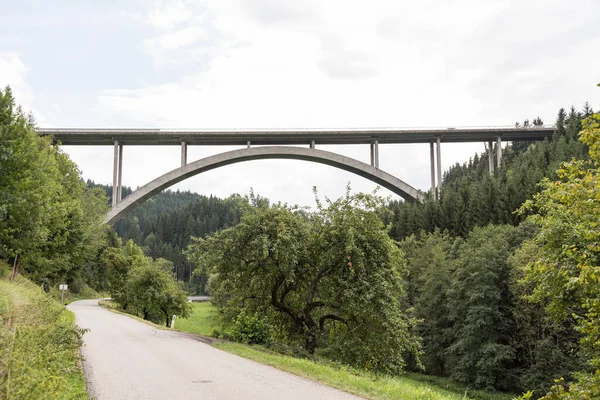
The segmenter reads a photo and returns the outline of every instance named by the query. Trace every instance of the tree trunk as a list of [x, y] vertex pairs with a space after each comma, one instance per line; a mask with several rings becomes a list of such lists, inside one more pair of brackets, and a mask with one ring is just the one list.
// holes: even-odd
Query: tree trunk
[[305, 342], [304, 346], [306, 351], [311, 355], [314, 355], [317, 345], [317, 336], [315, 332], [308, 331], [305, 337]]
[[15, 256], [11, 273], [10, 281], [13, 281], [17, 275], [18, 273], [19, 266], [18, 259], [19, 255], [18, 252]]
[[317, 340], [319, 336], [319, 332], [317, 324], [310, 318], [304, 320], [304, 324], [306, 328], [305, 335], [305, 341], [304, 348], [309, 354], [313, 355], [316, 349], [317, 345]]

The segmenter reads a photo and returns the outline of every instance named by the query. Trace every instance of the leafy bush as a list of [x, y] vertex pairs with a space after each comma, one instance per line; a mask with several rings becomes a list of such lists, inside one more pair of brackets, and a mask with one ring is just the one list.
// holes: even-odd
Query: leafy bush
[[129, 273], [127, 282], [125, 286], [125, 296], [129, 311], [132, 310], [145, 319], [158, 323], [164, 322], [166, 326], [169, 326], [171, 319], [174, 314], [184, 318], [190, 315], [191, 309], [191, 305], [188, 303], [186, 294], [179, 288], [171, 275], [163, 269], [158, 262], [148, 262], [147, 264], [134, 267]]
[[268, 344], [270, 340], [270, 330], [269, 325], [265, 320], [260, 318], [256, 315], [247, 313], [243, 310], [235, 320], [229, 331], [229, 335], [232, 340], [249, 344]]

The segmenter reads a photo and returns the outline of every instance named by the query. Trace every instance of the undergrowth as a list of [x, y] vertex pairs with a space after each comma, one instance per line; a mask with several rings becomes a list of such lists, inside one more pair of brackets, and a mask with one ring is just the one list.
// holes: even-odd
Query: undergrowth
[[18, 276], [10, 283], [6, 277], [0, 277], [0, 398], [9, 399], [87, 399], [84, 376], [81, 368], [79, 351], [84, 331], [74, 326], [74, 315], [63, 307], [38, 287], [23, 277]]

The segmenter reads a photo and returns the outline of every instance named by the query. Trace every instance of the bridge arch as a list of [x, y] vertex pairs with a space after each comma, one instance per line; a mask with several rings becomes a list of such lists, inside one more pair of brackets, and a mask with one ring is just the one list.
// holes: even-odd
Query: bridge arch
[[423, 192], [409, 185], [403, 181], [384, 171], [352, 158], [326, 151], [308, 148], [285, 146], [265, 146], [248, 148], [230, 151], [207, 157], [185, 165], [169, 172], [155, 179], [132, 193], [112, 208], [105, 219], [108, 224], [113, 224], [119, 219], [138, 205], [152, 196], [173, 185], [188, 178], [204, 172], [228, 165], [246, 161], [266, 159], [294, 159], [315, 162], [332, 166], [358, 175], [368, 179], [388, 189], [408, 201], [422, 200], [426, 196]]

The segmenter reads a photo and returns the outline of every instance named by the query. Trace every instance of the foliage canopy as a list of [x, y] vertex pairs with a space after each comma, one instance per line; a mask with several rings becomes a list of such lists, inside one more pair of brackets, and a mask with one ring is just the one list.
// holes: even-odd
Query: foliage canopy
[[376, 212], [384, 203], [374, 195], [358, 194], [352, 195], [348, 192], [344, 198], [318, 205], [318, 209], [314, 214], [280, 204], [270, 207], [265, 205], [252, 207], [242, 218], [240, 224], [206, 239], [195, 239], [187, 252], [200, 254], [201, 269], [208, 269], [214, 276], [211, 285], [211, 293], [229, 321], [234, 321], [240, 312], [268, 320], [274, 329], [273, 335], [291, 344], [299, 343], [309, 355], [320, 348], [331, 357], [340, 361], [373, 370], [392, 372], [399, 372], [405, 365], [404, 355], [409, 353], [418, 356], [420, 349], [419, 341], [411, 331], [414, 322], [403, 311], [402, 301], [404, 290], [400, 276], [404, 268], [404, 259], [402, 253], [388, 235], [385, 227]]
[[556, 321], [563, 321], [568, 318], [574, 318], [578, 330], [583, 336], [582, 342], [588, 351], [596, 373], [590, 376], [581, 375], [579, 382], [572, 385], [570, 392], [558, 387], [546, 398], [592, 398], [599, 395], [600, 367], [600, 289], [600, 113], [584, 119], [580, 140], [589, 147], [589, 160], [573, 160], [561, 165], [556, 180], [544, 179], [541, 184], [544, 190], [523, 205], [522, 212], [532, 210], [537, 213], [529, 217], [542, 228], [535, 241], [541, 250], [537, 258], [530, 266], [527, 279], [535, 285], [533, 299], [545, 302], [548, 315]]

